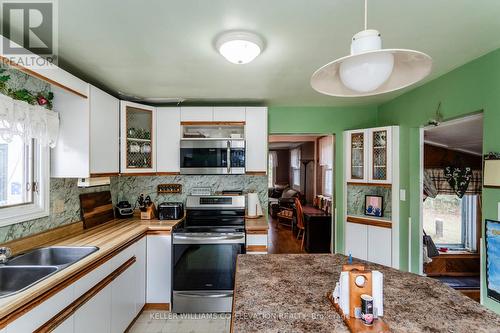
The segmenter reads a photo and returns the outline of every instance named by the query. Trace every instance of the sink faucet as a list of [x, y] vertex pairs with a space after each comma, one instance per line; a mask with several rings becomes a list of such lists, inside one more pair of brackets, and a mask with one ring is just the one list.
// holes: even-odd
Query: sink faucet
[[8, 261], [12, 254], [12, 252], [10, 248], [6, 247], [0, 247], [0, 264], [6, 264]]

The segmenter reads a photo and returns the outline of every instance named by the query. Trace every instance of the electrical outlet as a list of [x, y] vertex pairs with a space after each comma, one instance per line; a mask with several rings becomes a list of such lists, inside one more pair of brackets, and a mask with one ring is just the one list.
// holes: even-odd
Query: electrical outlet
[[400, 189], [400, 201], [406, 201], [406, 190], [404, 189]]
[[59, 214], [63, 212], [64, 212], [64, 200], [58, 199], [54, 201], [53, 208], [53, 213], [55, 214]]

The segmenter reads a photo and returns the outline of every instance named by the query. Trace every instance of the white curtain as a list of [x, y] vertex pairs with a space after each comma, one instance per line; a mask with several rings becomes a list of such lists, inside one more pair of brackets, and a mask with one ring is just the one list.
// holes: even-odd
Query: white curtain
[[296, 169], [300, 169], [300, 158], [301, 153], [300, 148], [295, 148], [297, 149], [292, 149], [290, 152], [290, 162], [291, 168]]
[[277, 152], [275, 151], [270, 151], [269, 154], [269, 158], [272, 162], [272, 165], [275, 169], [278, 165], [278, 159]]
[[15, 100], [8, 96], [0, 94], [0, 137], [7, 142], [10, 142], [14, 136], [19, 136], [26, 140], [35, 139], [43, 146], [55, 147], [57, 140], [59, 128], [59, 115], [58, 113], [36, 105], [31, 105], [23, 101]]
[[325, 166], [327, 169], [331, 169], [333, 166], [333, 141], [331, 136], [326, 136], [319, 139], [319, 163], [321, 166]]

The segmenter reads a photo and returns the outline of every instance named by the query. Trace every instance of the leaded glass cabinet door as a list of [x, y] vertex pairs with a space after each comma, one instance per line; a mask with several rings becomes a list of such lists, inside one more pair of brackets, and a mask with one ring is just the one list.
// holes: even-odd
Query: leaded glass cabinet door
[[156, 171], [156, 108], [131, 102], [121, 101], [121, 169], [122, 173], [151, 173]]
[[370, 147], [369, 151], [370, 159], [369, 182], [380, 183], [391, 183], [391, 167], [392, 161], [391, 154], [392, 150], [391, 148], [392, 144], [391, 127], [384, 127], [382, 128], [375, 128], [370, 130]]
[[349, 182], [358, 182], [363, 183], [367, 181], [367, 139], [366, 130], [362, 130], [358, 131], [351, 131], [347, 132], [347, 142], [346, 146], [347, 158], [347, 164], [346, 169], [348, 177], [347, 177]]

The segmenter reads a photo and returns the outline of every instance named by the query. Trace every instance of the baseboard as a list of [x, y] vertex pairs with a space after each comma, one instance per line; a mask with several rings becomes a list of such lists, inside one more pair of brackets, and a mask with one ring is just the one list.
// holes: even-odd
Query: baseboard
[[168, 303], [146, 303], [144, 306], [143, 311], [152, 310], [158, 310], [169, 311], [170, 309], [170, 304]]

